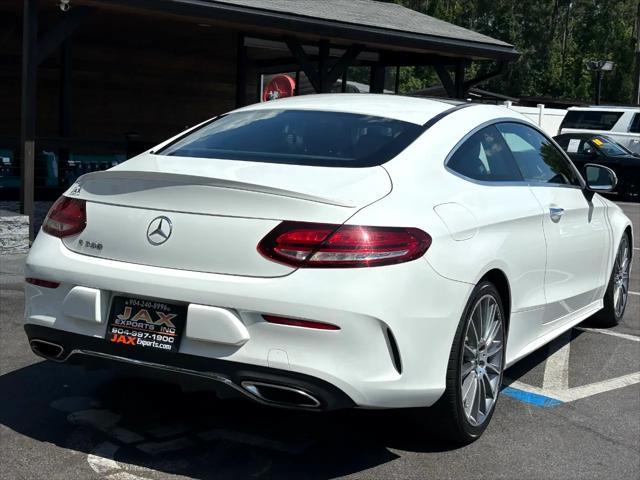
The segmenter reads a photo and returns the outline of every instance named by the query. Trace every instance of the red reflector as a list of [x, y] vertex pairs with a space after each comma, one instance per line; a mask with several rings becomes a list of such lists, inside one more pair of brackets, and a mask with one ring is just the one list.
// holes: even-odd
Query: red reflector
[[421, 257], [431, 245], [431, 236], [419, 229], [413, 228], [384, 227], [286, 222], [280, 224], [263, 239], [258, 246], [258, 251], [268, 258], [291, 266], [314, 268], [367, 267], [402, 263]]
[[57, 288], [60, 284], [61, 283], [51, 281], [33, 278], [29, 278], [31, 277], [25, 279], [27, 283], [47, 288]]
[[267, 322], [276, 324], [294, 326], [314, 329], [329, 330], [340, 330], [340, 327], [332, 324], [321, 322], [306, 320], [297, 319], [277, 316], [269, 315], [261, 315]]
[[43, 223], [42, 228], [44, 232], [56, 237], [61, 238], [77, 234], [83, 231], [86, 225], [86, 202], [83, 200], [70, 198], [61, 196], [54, 204], [49, 211]]

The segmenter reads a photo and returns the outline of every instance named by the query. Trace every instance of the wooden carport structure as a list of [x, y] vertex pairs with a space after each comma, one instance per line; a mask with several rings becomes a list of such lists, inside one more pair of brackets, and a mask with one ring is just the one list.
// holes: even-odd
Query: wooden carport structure
[[[34, 197], [34, 161], [36, 154], [36, 128], [39, 67], [48, 62], [57, 70], [57, 126], [48, 128], [58, 136], [58, 145], [62, 150], [73, 148], [64, 140], [73, 138], [75, 118], [85, 130], [83, 135], [102, 135], [109, 123], [95, 121], [107, 119], [106, 107], [78, 102], [78, 96], [92, 88], [78, 77], [90, 78], [92, 71], [89, 66], [75, 67], [77, 58], [116, 77], [122, 75], [118, 58], [127, 59], [127, 42], [115, 34], [126, 23], [128, 38], [145, 38], [146, 51], [135, 46], [141, 66], [154, 55], [165, 58], [167, 75], [179, 64], [186, 63], [184, 68], [198, 72], [199, 64], [219, 59], [209, 71], [217, 89], [215, 94], [205, 97], [211, 104], [205, 115], [199, 105], [192, 106], [184, 115], [184, 123], [203, 119], [235, 106], [240, 106], [260, 100], [258, 73], [295, 71], [298, 76], [303, 74], [316, 92], [330, 92], [340, 78], [344, 88], [349, 67], [360, 66], [368, 68], [370, 92], [383, 93], [387, 69], [398, 69], [403, 66], [432, 65], [447, 95], [462, 99], [470, 88], [502, 72], [505, 64], [519, 56], [512, 45], [416, 12], [395, 4], [363, 0], [24, 0], [22, 6], [0, 4], [0, 9], [22, 16], [22, 57], [20, 119], [21, 211], [32, 218]], [[153, 112], [160, 118], [158, 101], [139, 102], [119, 85], [122, 99], [110, 91], [111, 107], [124, 103], [120, 110], [135, 118], [138, 110]], [[473, 61], [492, 61], [495, 65], [486, 75], [465, 79], [465, 70]], [[154, 65], [146, 81], [150, 92], [161, 81], [162, 71]], [[179, 115], [181, 111], [180, 99], [165, 95], [166, 111]], [[190, 34], [195, 26], [210, 34], [209, 40], [196, 42]], [[157, 125], [149, 130], [148, 140], [160, 140], [166, 133]], [[179, 45], [192, 42], [189, 64], [185, 62]], [[110, 65], [99, 67], [100, 60], [114, 55]], [[193, 49], [203, 49], [199, 61]], [[127, 124], [113, 116], [112, 124]], [[95, 133], [86, 130], [95, 123]], [[85, 94], [90, 103], [94, 96]], [[118, 46], [120, 54], [112, 52]]]

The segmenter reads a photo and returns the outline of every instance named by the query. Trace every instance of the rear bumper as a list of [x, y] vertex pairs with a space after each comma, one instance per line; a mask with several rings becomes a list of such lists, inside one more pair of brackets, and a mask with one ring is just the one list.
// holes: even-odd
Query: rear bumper
[[[34, 352], [42, 357], [62, 363], [79, 364], [113, 367], [125, 367], [136, 370], [143, 375], [155, 370], [181, 381], [186, 377], [194, 377], [195, 385], [209, 386], [215, 390], [223, 390], [225, 395], [242, 395], [256, 402], [276, 406], [314, 410], [331, 410], [354, 407], [354, 403], [346, 394], [334, 386], [320, 379], [294, 372], [184, 354], [160, 352], [145, 350], [131, 350], [124, 346], [110, 343], [102, 339], [94, 338], [36, 325], [25, 325], [25, 331]], [[242, 385], [255, 383], [279, 386], [301, 392], [318, 401], [316, 406], [313, 402], [294, 404], [274, 402], [254, 394]], [[54, 358], [38, 350], [37, 345], [38, 341], [63, 348]]]
[[[27, 259], [26, 276], [60, 282], [60, 287], [52, 289], [27, 285], [25, 320], [29, 337], [33, 336], [31, 328], [45, 326], [47, 335], [73, 334], [73, 348], [103, 352], [111, 298], [122, 295], [224, 309], [236, 315], [249, 336], [244, 343], [233, 344], [217, 341], [215, 333], [220, 329], [212, 322], [211, 339], [183, 336], [178, 354], [169, 354], [153, 359], [151, 363], [175, 362], [171, 366], [183, 368], [182, 361], [199, 363], [197, 369], [225, 375], [225, 365], [244, 365], [262, 373], [275, 372], [285, 380], [298, 376], [328, 384], [347, 397], [349, 404], [365, 408], [393, 408], [430, 406], [444, 393], [447, 364], [456, 328], [472, 286], [440, 277], [424, 259], [386, 267], [362, 269], [301, 269], [290, 275], [276, 278], [258, 278], [202, 273], [131, 264], [82, 255], [70, 251], [58, 239], [40, 232]], [[271, 324], [262, 320], [261, 313], [327, 322], [340, 326], [340, 331], [325, 331]], [[73, 299], [90, 298], [93, 303], [68, 307], [70, 295], [81, 286], [83, 291]], [[132, 355], [144, 355], [118, 347], [118, 356], [135, 359]], [[398, 352], [400, 362], [394, 360], [394, 349]], [[90, 291], [98, 292], [96, 296], [83, 295]]]

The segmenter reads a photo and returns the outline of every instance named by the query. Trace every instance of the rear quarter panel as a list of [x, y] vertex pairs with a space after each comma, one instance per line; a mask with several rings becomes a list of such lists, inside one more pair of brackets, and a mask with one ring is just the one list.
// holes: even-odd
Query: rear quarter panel
[[[403, 153], [403, 158], [397, 158], [385, 165], [392, 179], [394, 189], [388, 196], [356, 214], [349, 222], [363, 224], [383, 224], [418, 227], [429, 233], [434, 240], [424, 259], [443, 277], [471, 284], [477, 283], [487, 271], [496, 268], [504, 272], [510, 282], [512, 311], [531, 309], [543, 306], [545, 302], [544, 292], [545, 246], [541, 220], [542, 209], [526, 186], [490, 186], [478, 184], [458, 177], [445, 169], [444, 160], [466, 133], [488, 120], [503, 118], [524, 118], [504, 108], [489, 106], [473, 106], [451, 114], [427, 131]], [[444, 204], [458, 205], [469, 213], [464, 221], [443, 221], [440, 207]]]

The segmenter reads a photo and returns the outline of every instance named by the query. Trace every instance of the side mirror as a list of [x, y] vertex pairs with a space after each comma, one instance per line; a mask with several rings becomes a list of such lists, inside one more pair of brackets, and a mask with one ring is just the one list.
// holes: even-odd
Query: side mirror
[[615, 172], [609, 168], [601, 165], [593, 164], [586, 164], [584, 168], [588, 190], [595, 192], [610, 192], [614, 190], [618, 182]]

